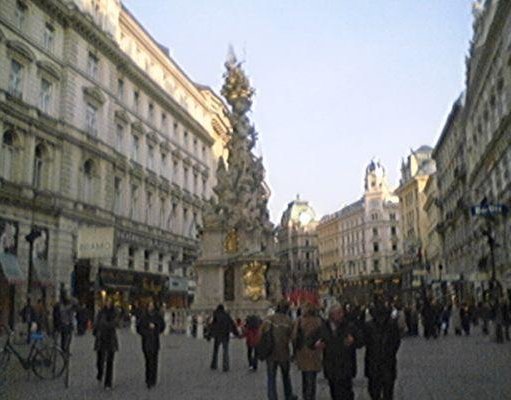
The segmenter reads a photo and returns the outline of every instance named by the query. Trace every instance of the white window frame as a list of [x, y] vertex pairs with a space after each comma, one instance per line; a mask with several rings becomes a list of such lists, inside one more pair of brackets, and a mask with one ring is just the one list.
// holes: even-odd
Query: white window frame
[[97, 79], [98, 77], [99, 65], [99, 58], [93, 53], [89, 51], [87, 61], [87, 74], [92, 78]]
[[40, 108], [45, 114], [50, 114], [52, 110], [52, 95], [53, 83], [45, 78], [41, 78], [40, 85], [40, 93], [39, 98]]
[[115, 140], [116, 150], [122, 153], [123, 153], [124, 141], [124, 127], [123, 125], [118, 123], [117, 125], [116, 123], [116, 135]]
[[98, 128], [97, 124], [98, 116], [98, 108], [94, 105], [90, 103], [86, 103], [86, 130], [91, 136], [96, 137], [98, 136]]
[[55, 28], [52, 23], [46, 22], [45, 25], [43, 35], [43, 46], [47, 51], [52, 52], [53, 52], [55, 39]]
[[18, 29], [22, 30], [24, 27], [26, 20], [28, 9], [27, 5], [23, 2], [18, 0], [16, 1], [15, 16], [15, 24]]
[[21, 99], [23, 98], [24, 70], [25, 69], [24, 65], [17, 60], [13, 58], [11, 59], [11, 63], [9, 75], [9, 85], [8, 90], [11, 95], [17, 98]]

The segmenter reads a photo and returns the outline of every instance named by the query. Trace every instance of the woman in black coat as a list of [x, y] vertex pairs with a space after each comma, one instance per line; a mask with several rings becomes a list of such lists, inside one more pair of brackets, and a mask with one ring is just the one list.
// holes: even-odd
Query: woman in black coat
[[118, 351], [118, 341], [116, 329], [118, 324], [116, 312], [111, 299], [108, 299], [104, 307], [98, 314], [95, 321], [93, 333], [95, 337], [95, 342], [94, 349], [97, 353], [97, 377], [98, 381], [102, 382], [104, 373], [104, 367], [106, 361], [106, 371], [104, 385], [106, 389], [112, 389], [113, 368], [113, 364], [115, 352]]
[[137, 326], [137, 331], [142, 337], [142, 348], [145, 359], [146, 383], [148, 390], [156, 385], [158, 362], [158, 354], [160, 347], [160, 336], [165, 328], [165, 323], [160, 313], [156, 310], [153, 302], [151, 301], [148, 305], [147, 310], [139, 319]]
[[366, 324], [365, 333], [365, 344], [366, 348], [365, 359], [365, 374], [368, 379], [368, 390], [372, 400], [389, 400], [393, 399], [394, 384], [396, 378], [397, 362], [396, 354], [400, 346], [401, 336], [399, 328], [396, 321], [390, 317], [390, 310], [383, 305], [378, 305], [373, 313], [373, 320]]

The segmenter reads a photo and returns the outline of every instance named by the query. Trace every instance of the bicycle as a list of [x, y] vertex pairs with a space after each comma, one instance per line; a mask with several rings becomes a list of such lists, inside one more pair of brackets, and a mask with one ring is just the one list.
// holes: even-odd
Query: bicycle
[[62, 375], [67, 365], [67, 359], [63, 351], [59, 349], [56, 345], [49, 346], [42, 343], [44, 336], [42, 333], [31, 333], [31, 345], [27, 358], [23, 357], [13, 346], [11, 343], [14, 334], [9, 328], [5, 328], [7, 335], [7, 339], [3, 347], [0, 351], [0, 370], [4, 370], [8, 365], [12, 354], [16, 357], [24, 370], [32, 370], [36, 376], [41, 379], [48, 380], [56, 379]]

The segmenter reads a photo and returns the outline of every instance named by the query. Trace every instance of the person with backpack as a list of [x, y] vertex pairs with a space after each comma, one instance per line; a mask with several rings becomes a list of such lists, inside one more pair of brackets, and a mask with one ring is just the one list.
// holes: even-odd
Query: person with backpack
[[295, 353], [294, 359], [296, 364], [302, 375], [302, 396], [303, 400], [315, 400], [316, 396], [316, 381], [318, 372], [320, 372], [322, 367], [322, 359], [321, 350], [308, 347], [306, 344], [308, 340], [322, 325], [322, 321], [318, 314], [314, 305], [307, 303], [301, 308], [302, 316], [298, 318], [294, 325], [292, 336], [292, 340]]
[[258, 360], [256, 356], [256, 346], [259, 341], [260, 337], [260, 327], [262, 322], [258, 316], [254, 315], [249, 315], [246, 319], [243, 329], [242, 334], [246, 341], [247, 353], [248, 362], [250, 371], [257, 371], [258, 365]]
[[[267, 318], [261, 326], [261, 343], [271, 343], [267, 350], [267, 353], [262, 358], [259, 350], [259, 357], [267, 362], [267, 392], [268, 400], [278, 400], [276, 378], [278, 369], [281, 370], [283, 384], [284, 388], [285, 400], [297, 400], [297, 396], [294, 395], [290, 376], [290, 364], [291, 354], [289, 349], [293, 330], [293, 322], [289, 315], [289, 305], [287, 301], [281, 300], [277, 306], [275, 313]], [[272, 338], [268, 341], [264, 339]]]

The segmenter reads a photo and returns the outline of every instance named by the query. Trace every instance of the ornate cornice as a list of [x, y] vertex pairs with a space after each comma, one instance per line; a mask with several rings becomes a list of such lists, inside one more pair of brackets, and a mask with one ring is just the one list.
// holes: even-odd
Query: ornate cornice
[[132, 122], [131, 121], [128, 114], [125, 110], [121, 109], [114, 111], [115, 118], [127, 125], [128, 125]]
[[59, 67], [56, 66], [52, 63], [48, 61], [44, 60], [40, 60], [36, 62], [36, 63], [38, 67], [39, 68], [44, 71], [48, 74], [52, 76], [52, 78], [56, 80], [60, 80], [61, 75], [61, 71]]
[[106, 98], [99, 88], [98, 88], [94, 86], [92, 87], [83, 87], [83, 91], [84, 95], [88, 97], [95, 102], [100, 105], [104, 104], [106, 100]]
[[17, 54], [23, 58], [28, 62], [33, 62], [36, 58], [35, 54], [33, 52], [27, 45], [22, 42], [15, 40], [8, 40], [7, 43], [7, 48], [13, 52]]

